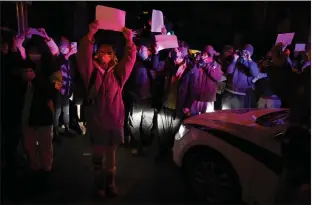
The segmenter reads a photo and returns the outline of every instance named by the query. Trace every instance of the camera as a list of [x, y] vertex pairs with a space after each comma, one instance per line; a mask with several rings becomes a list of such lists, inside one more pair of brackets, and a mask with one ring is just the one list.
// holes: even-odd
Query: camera
[[248, 55], [248, 51], [244, 50], [237, 50], [236, 53], [239, 57], [237, 61], [237, 63], [243, 63], [243, 62]]

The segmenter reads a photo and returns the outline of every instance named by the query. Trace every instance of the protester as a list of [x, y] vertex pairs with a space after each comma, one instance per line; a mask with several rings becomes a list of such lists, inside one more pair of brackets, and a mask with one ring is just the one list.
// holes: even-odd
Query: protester
[[[126, 28], [123, 29], [123, 34], [126, 41], [125, 51], [123, 59], [117, 64], [115, 55], [112, 46], [103, 44], [99, 46], [96, 54], [93, 58], [93, 52], [94, 36], [99, 28], [98, 22], [96, 21], [89, 25], [89, 33], [81, 40], [77, 55], [78, 67], [80, 73], [84, 80], [84, 84], [88, 91], [87, 101], [89, 104], [88, 112], [86, 117], [87, 121], [87, 130], [90, 135], [93, 155], [92, 158], [94, 170], [95, 185], [99, 196], [103, 197], [105, 193], [109, 196], [113, 197], [118, 195], [118, 190], [115, 183], [116, 169], [115, 154], [117, 146], [123, 142], [124, 105], [122, 99], [122, 90], [133, 68], [136, 58], [136, 48], [132, 40], [133, 35], [132, 31]], [[95, 81], [92, 85], [91, 78], [93, 72], [95, 72]], [[105, 155], [105, 164], [106, 174], [105, 174], [102, 162]], [[104, 174], [106, 177], [106, 188], [104, 184]]]
[[[132, 154], [136, 156], [140, 156], [144, 154], [143, 149], [143, 145], [147, 143], [147, 141], [151, 141], [153, 134], [152, 132], [154, 127], [153, 121], [154, 117], [154, 110], [152, 106], [153, 92], [153, 86], [155, 78], [156, 73], [153, 67], [154, 53], [157, 52], [157, 47], [150, 58], [149, 55], [149, 51], [147, 45], [141, 44], [138, 48], [138, 55], [130, 78], [128, 82], [129, 86], [127, 90], [128, 94], [131, 96], [133, 104], [132, 110], [130, 116], [130, 125], [131, 133], [134, 137], [135, 141], [134, 149], [132, 150]], [[146, 139], [150, 137], [150, 140]]]
[[269, 81], [267, 74], [267, 69], [271, 66], [272, 62], [272, 58], [271, 53], [269, 51], [266, 57], [260, 64], [260, 71], [259, 75], [252, 81], [255, 83], [255, 92], [258, 99], [259, 97], [258, 104], [258, 108], [280, 108], [281, 104], [281, 102], [277, 95], [275, 95], [270, 86]]
[[259, 72], [258, 66], [251, 58], [253, 54], [254, 50], [253, 45], [247, 44], [244, 49], [234, 55], [233, 62], [229, 66], [226, 72], [227, 83], [222, 101], [222, 109], [248, 108], [251, 108], [251, 99], [250, 92], [253, 88], [253, 84], [252, 80], [258, 76]]
[[163, 77], [164, 94], [162, 98], [163, 106], [161, 110], [158, 115], [158, 121], [159, 149], [159, 153], [157, 157], [161, 158], [168, 155], [171, 151], [174, 141], [174, 137], [182, 121], [185, 116], [185, 109], [189, 109], [192, 103], [187, 99], [190, 99], [190, 89], [189, 80], [192, 73], [192, 64], [189, 63], [185, 57], [186, 52], [184, 47], [179, 47], [172, 50], [169, 55], [171, 57], [165, 61], [154, 61], [154, 66], [160, 68], [159, 71], [163, 71], [162, 79]]
[[[60, 88], [59, 84], [50, 80], [51, 74], [56, 70], [54, 60], [59, 51], [58, 48], [53, 39], [48, 36], [44, 29], [38, 29], [41, 38], [34, 39], [34, 37], [28, 42], [25, 50], [22, 45], [23, 40], [18, 43], [17, 47], [20, 47], [20, 51], [24, 50], [25, 52], [21, 52], [23, 59], [19, 64], [20, 68], [24, 70], [24, 76], [26, 72], [27, 79], [24, 96], [22, 118], [22, 126], [24, 138], [24, 145], [28, 158], [32, 176], [41, 183], [49, 179], [50, 172], [52, 168], [53, 158], [52, 133], [54, 107], [53, 103], [55, 92], [58, 92]], [[37, 146], [39, 146], [39, 151], [40, 159], [38, 159]], [[49, 51], [43, 50], [47, 46], [49, 47]], [[32, 33], [28, 33], [27, 35], [32, 35]]]
[[69, 103], [69, 99], [72, 95], [73, 94], [72, 85], [73, 74], [72, 67], [71, 63], [69, 59], [71, 55], [73, 55], [77, 52], [77, 48], [75, 47], [71, 47], [71, 45], [69, 41], [66, 37], [62, 37], [59, 47], [60, 52], [58, 55], [58, 66], [61, 72], [62, 76], [62, 86], [61, 91], [57, 93], [56, 98], [55, 106], [54, 123], [54, 139], [59, 139], [59, 118], [61, 114], [62, 111], [63, 115], [63, 122], [65, 125], [65, 134], [68, 136], [72, 136], [74, 133], [70, 130], [69, 125], [70, 116], [69, 110], [70, 112]]
[[192, 85], [191, 100], [192, 103], [189, 111], [192, 116], [208, 112], [214, 112], [214, 102], [216, 101], [217, 83], [222, 79], [222, 75], [221, 66], [213, 59], [217, 53], [211, 45], [207, 45], [201, 55], [201, 59], [197, 65], [196, 63], [194, 70], [194, 74], [191, 79], [190, 84]]

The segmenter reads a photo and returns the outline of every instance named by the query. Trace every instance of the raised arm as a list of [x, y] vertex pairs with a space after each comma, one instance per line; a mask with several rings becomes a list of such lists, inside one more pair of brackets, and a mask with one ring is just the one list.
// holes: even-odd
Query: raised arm
[[93, 51], [93, 46], [95, 41], [94, 38], [94, 34], [97, 32], [98, 28], [98, 22], [96, 21], [89, 25], [89, 33], [81, 39], [79, 48], [76, 56], [77, 64], [77, 69], [81, 76], [84, 82], [85, 88], [88, 89], [89, 81], [90, 80], [93, 69], [93, 61], [92, 57]]
[[55, 42], [54, 41], [51, 37], [49, 37], [44, 28], [41, 28], [37, 30], [41, 33], [41, 37], [43, 37], [46, 43], [49, 48], [50, 51], [53, 56], [57, 56], [59, 53], [59, 49]]
[[154, 49], [153, 53], [152, 54], [151, 60], [152, 64], [152, 70], [158, 71], [162, 71], [163, 70], [165, 65], [164, 66], [164, 62], [159, 60], [159, 47], [157, 43], [158, 42], [155, 42]]
[[124, 55], [121, 61], [116, 67], [115, 71], [120, 81], [121, 85], [122, 88], [128, 79], [130, 75], [133, 68], [134, 64], [136, 60], [136, 48], [132, 40], [132, 31], [126, 28], [123, 29], [123, 34], [126, 40], [126, 43]]

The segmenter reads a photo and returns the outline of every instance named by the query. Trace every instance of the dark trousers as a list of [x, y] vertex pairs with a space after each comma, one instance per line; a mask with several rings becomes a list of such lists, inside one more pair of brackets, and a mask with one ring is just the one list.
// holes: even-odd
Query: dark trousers
[[124, 124], [124, 132], [125, 142], [128, 143], [132, 140], [131, 138], [130, 123], [129, 125], [130, 120], [130, 116], [132, 113], [133, 100], [132, 100], [131, 96], [126, 93], [124, 93], [123, 97], [125, 113]]
[[135, 146], [139, 148], [143, 148], [143, 145], [147, 145], [151, 144], [153, 139], [155, 128], [155, 123], [154, 125], [156, 115], [155, 114], [155, 109], [151, 107], [153, 106], [151, 104], [151, 100], [143, 100], [139, 102], [133, 102], [132, 107], [131, 114], [130, 112], [129, 122], [130, 126], [129, 126], [131, 134], [133, 137], [135, 141]]
[[160, 151], [161, 152], [166, 152], [170, 151], [173, 147], [174, 143], [175, 135], [177, 133], [182, 122], [182, 118], [181, 120], [177, 115], [176, 117], [176, 110], [171, 109], [164, 107], [163, 107], [159, 113], [157, 115], [157, 121], [158, 139], [158, 143]]
[[67, 127], [69, 124], [69, 97], [61, 95], [59, 92], [56, 97], [55, 105], [54, 122], [54, 127], [57, 127], [59, 124], [59, 119], [62, 112], [63, 115], [63, 122]]
[[216, 101], [214, 103], [214, 109], [217, 110], [222, 110], [222, 94], [216, 94]]

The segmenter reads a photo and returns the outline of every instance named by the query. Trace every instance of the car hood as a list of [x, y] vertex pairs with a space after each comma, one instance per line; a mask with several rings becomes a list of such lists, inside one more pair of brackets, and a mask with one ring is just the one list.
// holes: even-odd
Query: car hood
[[221, 123], [229, 123], [238, 125], [249, 126], [255, 126], [255, 122], [257, 118], [264, 115], [269, 113], [279, 111], [286, 110], [288, 109], [277, 108], [279, 109], [242, 109], [228, 110], [224, 110], [216, 111], [211, 113], [207, 113], [192, 117], [189, 118], [184, 121], [185, 124], [196, 124], [204, 126], [210, 126], [213, 120], [214, 121]]
[[218, 111], [211, 113], [207, 113], [192, 117], [189, 118], [184, 121], [184, 125], [196, 125], [205, 127], [213, 129], [217, 129], [231, 134], [251, 142], [262, 146], [278, 154], [280, 153], [279, 149], [275, 143], [272, 143], [273, 141], [271, 137], [277, 134], [282, 132], [286, 129], [287, 125], [282, 125], [270, 127], [266, 127], [258, 125], [255, 121], [259, 117], [269, 113], [279, 111], [286, 110], [288, 109], [238, 109], [236, 110], [230, 110]]

